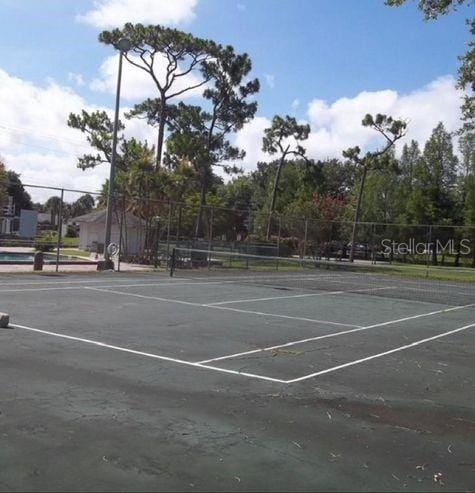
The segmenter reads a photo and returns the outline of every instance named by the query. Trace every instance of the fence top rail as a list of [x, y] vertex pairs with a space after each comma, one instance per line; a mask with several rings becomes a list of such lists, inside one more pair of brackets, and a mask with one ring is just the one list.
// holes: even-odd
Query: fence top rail
[[[388, 226], [406, 228], [444, 228], [475, 229], [475, 225], [443, 224], [423, 224], [395, 223], [389, 222], [385, 223], [372, 221], [360, 221], [356, 224], [363, 226]], [[342, 225], [353, 225], [355, 221], [347, 220], [334, 220], [316, 219], [303, 216], [291, 215], [285, 215], [273, 212], [272, 216], [279, 220], [285, 219], [305, 221], [313, 223], [318, 223]], [[138, 196], [127, 196], [115, 193], [114, 198], [115, 200], [123, 198], [145, 202], [152, 202], [170, 206], [187, 207], [195, 208], [198, 206], [168, 199], [160, 199], [146, 198]], [[212, 210], [219, 210], [236, 213], [245, 214], [252, 216], [270, 216], [270, 212], [253, 209], [240, 209], [204, 204], [201, 209]], [[21, 185], [26, 188], [33, 188], [87, 194], [100, 196], [101, 192], [96, 192], [60, 187], [22, 183]], [[0, 180], [0, 183], [16, 185], [8, 180]]]

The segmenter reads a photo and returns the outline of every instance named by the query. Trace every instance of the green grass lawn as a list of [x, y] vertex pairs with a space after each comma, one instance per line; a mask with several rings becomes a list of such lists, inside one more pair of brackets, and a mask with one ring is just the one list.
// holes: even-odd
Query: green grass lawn
[[377, 270], [391, 275], [407, 277], [424, 278], [448, 281], [454, 281], [475, 282], [475, 269], [466, 267], [431, 266], [411, 265], [392, 264], [394, 265], [384, 266]]
[[62, 237], [62, 244], [63, 248], [77, 248], [79, 244], [79, 238], [77, 237]]
[[75, 248], [61, 248], [60, 250], [60, 254], [63, 255], [80, 257], [85, 258], [89, 258], [90, 256], [90, 252], [89, 252]]

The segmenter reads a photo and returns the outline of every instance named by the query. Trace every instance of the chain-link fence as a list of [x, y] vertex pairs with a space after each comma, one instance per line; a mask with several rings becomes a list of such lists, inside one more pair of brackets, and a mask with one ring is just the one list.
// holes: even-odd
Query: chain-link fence
[[[354, 246], [350, 245], [354, 226], [351, 221], [332, 221], [276, 214], [263, 211], [247, 210], [164, 200], [147, 200], [140, 197], [127, 197], [117, 196], [114, 201], [111, 231], [111, 242], [117, 245], [115, 259], [116, 268], [125, 267], [124, 263], [168, 268], [173, 248], [185, 248], [277, 257], [291, 257], [347, 262], [352, 248], [355, 262], [374, 264], [411, 264], [428, 267], [443, 266], [475, 268], [475, 226], [360, 223], [356, 225]], [[42, 189], [42, 196], [51, 197], [41, 205], [21, 209], [10, 198], [0, 217], [0, 264], [32, 263], [33, 251], [44, 251], [45, 262], [51, 263], [55, 270], [68, 270], [71, 265], [93, 266], [103, 258], [106, 216], [106, 210], [99, 193], [23, 184], [27, 191]]]

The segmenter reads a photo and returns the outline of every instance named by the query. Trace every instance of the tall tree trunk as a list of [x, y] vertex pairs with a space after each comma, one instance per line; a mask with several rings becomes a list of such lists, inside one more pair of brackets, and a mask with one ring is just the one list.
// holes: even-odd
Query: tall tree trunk
[[357, 230], [357, 226], [360, 218], [362, 198], [363, 196], [364, 188], [367, 172], [367, 168], [364, 164], [363, 169], [363, 175], [362, 175], [355, 213], [352, 233], [351, 242], [350, 252], [349, 257], [349, 261], [352, 262], [354, 261], [355, 247], [355, 243]]
[[206, 204], [206, 172], [203, 172], [201, 187], [200, 200], [199, 208], [195, 227], [195, 239], [197, 240], [199, 237], [201, 229], [202, 217], [203, 213], [203, 209]]
[[156, 167], [155, 165], [156, 170], [159, 170], [161, 166], [161, 162], [162, 154], [164, 139], [164, 134], [166, 122], [165, 120], [166, 110], [166, 100], [162, 93], [160, 99], [159, 121], [158, 138], [157, 142], [156, 161]]
[[274, 212], [277, 193], [279, 183], [282, 170], [285, 160], [286, 154], [284, 153], [281, 158], [278, 166], [274, 183], [273, 191], [272, 195], [271, 204], [268, 222], [267, 233], [267, 239], [269, 241], [271, 233], [272, 217]]

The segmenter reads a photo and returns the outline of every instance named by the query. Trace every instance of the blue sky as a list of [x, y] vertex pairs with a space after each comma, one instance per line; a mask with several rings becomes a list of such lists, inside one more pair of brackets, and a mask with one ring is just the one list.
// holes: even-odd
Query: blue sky
[[[79, 106], [112, 108], [114, 103], [113, 86], [114, 52], [96, 40], [103, 22], [115, 22], [110, 18], [94, 21], [83, 17], [98, 11], [117, 12], [118, 7], [128, 8], [131, 22], [164, 23], [225, 44], [232, 44], [237, 51], [250, 53], [253, 63], [253, 74], [261, 80], [262, 89], [258, 96], [258, 119], [237, 140], [248, 152], [245, 169], [252, 169], [254, 160], [262, 157], [259, 148], [262, 129], [274, 114], [292, 113], [311, 123], [316, 132], [309, 143], [310, 154], [321, 157], [340, 153], [343, 139], [350, 145], [365, 135], [355, 126], [354, 135], [344, 128], [343, 113], [354, 114], [360, 120], [359, 112], [383, 109], [403, 111], [418, 104], [433, 111], [425, 128], [414, 125], [414, 138], [423, 138], [442, 119], [451, 128], [458, 119], [458, 104], [453, 104], [460, 96], [453, 88], [458, 64], [457, 56], [464, 52], [469, 33], [463, 20], [470, 15], [468, 7], [432, 22], [424, 22], [415, 2], [396, 8], [387, 8], [382, 0], [222, 0], [80, 0], [0, 0], [0, 67], [4, 80], [0, 93], [0, 154], [11, 168], [19, 170], [28, 181], [45, 182], [43, 174], [49, 148], [56, 163], [62, 151], [65, 164], [48, 165], [48, 175], [55, 184], [68, 185], [75, 174], [73, 154], [79, 154], [82, 136], [61, 128], [61, 105], [76, 111]], [[46, 144], [39, 135], [36, 149], [7, 136], [8, 128], [15, 128], [17, 133], [35, 128], [38, 114], [45, 113], [40, 130], [72, 144], [66, 151], [59, 141], [51, 139]], [[78, 175], [85, 185], [96, 187], [106, 174], [100, 169], [98, 173]], [[124, 90], [123, 106], [129, 106], [140, 100], [141, 92]], [[33, 103], [43, 107], [30, 115]], [[57, 109], [50, 101], [63, 98]], [[417, 123], [417, 116], [407, 116]], [[136, 126], [135, 131], [147, 133]]]

